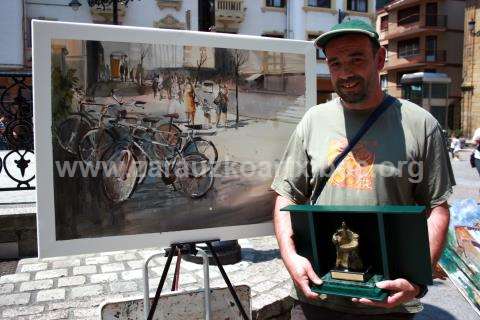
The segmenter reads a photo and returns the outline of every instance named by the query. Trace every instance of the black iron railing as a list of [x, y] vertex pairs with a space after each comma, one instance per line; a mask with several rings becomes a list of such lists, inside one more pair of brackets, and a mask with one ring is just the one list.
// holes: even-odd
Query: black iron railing
[[34, 158], [33, 127], [32, 118], [33, 114], [32, 91], [32, 76], [30, 71], [0, 71], [0, 177], [0, 191], [27, 190], [35, 189], [33, 182], [35, 178], [34, 170], [32, 170], [32, 162]]

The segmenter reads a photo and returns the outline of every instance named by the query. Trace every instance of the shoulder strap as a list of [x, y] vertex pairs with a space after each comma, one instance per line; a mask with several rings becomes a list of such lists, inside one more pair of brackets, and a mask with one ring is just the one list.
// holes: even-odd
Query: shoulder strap
[[349, 141], [347, 146], [334, 160], [328, 171], [323, 178], [319, 187], [311, 196], [311, 204], [315, 204], [317, 200], [324, 188], [329, 179], [332, 175], [335, 170], [346, 156], [355, 146], [361, 139], [364, 135], [389, 106], [395, 101], [394, 97], [388, 95], [376, 109], [372, 113], [365, 122], [353, 138]]

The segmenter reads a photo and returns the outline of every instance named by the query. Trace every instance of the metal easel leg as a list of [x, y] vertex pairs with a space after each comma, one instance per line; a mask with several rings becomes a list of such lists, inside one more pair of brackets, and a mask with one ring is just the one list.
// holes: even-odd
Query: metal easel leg
[[202, 255], [203, 260], [204, 282], [204, 302], [205, 320], [210, 320], [211, 318], [211, 308], [210, 295], [210, 291], [209, 264], [209, 257], [207, 253], [203, 250], [197, 247], [197, 251]]
[[248, 316], [245, 311], [239, 299], [237, 294], [230, 281], [217, 255], [211, 243], [212, 242], [206, 242], [207, 245], [218, 267], [223, 278], [226, 283], [229, 290], [244, 320], [249, 320]]
[[[170, 249], [168, 257], [157, 289], [156, 292], [151, 308], [147, 308], [148, 304], [150, 303], [146, 303], [144, 306], [144, 310], [150, 309], [147, 316], [146, 320], [152, 320], [160, 297], [161, 292], [167, 276], [170, 265], [177, 248], [177, 245], [172, 245]], [[148, 282], [148, 277], [146, 277], [146, 282]], [[147, 293], [147, 300], [148, 298], [148, 291]]]

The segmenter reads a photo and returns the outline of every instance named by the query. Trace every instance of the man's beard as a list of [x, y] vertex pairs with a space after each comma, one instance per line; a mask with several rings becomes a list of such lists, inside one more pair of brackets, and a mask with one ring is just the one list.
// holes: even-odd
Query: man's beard
[[[336, 81], [335, 86], [335, 90], [342, 100], [348, 103], [359, 103], [366, 100], [368, 93], [368, 89], [366, 81], [362, 77], [358, 76], [353, 76], [345, 80], [341, 79]], [[343, 86], [347, 85], [355, 84], [355, 87], [349, 90]]]

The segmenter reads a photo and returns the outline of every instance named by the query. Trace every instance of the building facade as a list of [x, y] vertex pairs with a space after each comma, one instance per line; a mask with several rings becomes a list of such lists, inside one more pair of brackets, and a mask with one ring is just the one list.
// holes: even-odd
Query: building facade
[[[339, 15], [346, 19], [357, 18], [373, 23], [375, 15], [375, 1], [368, 0], [205, 0], [143, 0], [129, 2], [127, 7], [120, 5], [118, 12], [118, 24], [133, 26], [203, 31], [211, 31], [302, 40], [312, 40], [322, 33], [327, 31], [340, 20]], [[4, 68], [31, 68], [31, 40], [30, 23], [32, 19], [92, 23], [112, 23], [113, 12], [111, 7], [90, 8], [86, 0], [79, 0], [81, 7], [70, 7], [68, 1], [48, 0], [29, 1], [25, 0], [2, 1], [0, 13], [3, 17], [0, 23], [4, 24], [3, 30], [10, 30], [0, 35], [2, 44], [9, 43], [0, 55], [0, 64]], [[322, 51], [317, 51], [317, 98], [319, 102], [330, 99], [332, 91], [328, 69]], [[81, 55], [86, 55], [87, 51], [85, 47]]]
[[[465, 2], [454, 0], [398, 0], [389, 3], [377, 12], [376, 27], [380, 37], [381, 43], [387, 50], [387, 57], [385, 67], [381, 74], [382, 89], [395, 97], [402, 97], [401, 80], [403, 75], [419, 72], [438, 73], [445, 73], [452, 80], [448, 94], [448, 105], [443, 108], [437, 108], [445, 114], [448, 129], [458, 129], [461, 125], [461, 99], [463, 40]], [[431, 112], [435, 113], [432, 106], [423, 106]]]
[[466, 0], [465, 21], [464, 47], [463, 64], [462, 102], [462, 126], [464, 133], [467, 137], [471, 137], [476, 128], [480, 128], [480, 39], [480, 2], [472, 0]]

